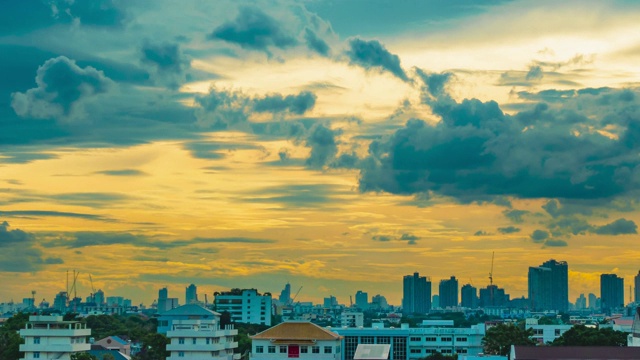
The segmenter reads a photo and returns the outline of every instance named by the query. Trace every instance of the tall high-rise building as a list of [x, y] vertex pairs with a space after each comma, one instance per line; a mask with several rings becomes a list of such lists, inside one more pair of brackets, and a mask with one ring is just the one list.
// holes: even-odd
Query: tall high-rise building
[[389, 307], [388, 303], [386, 299], [383, 295], [378, 294], [372, 297], [371, 306], [375, 309], [386, 309]]
[[412, 275], [403, 276], [403, 296], [402, 303], [403, 313], [408, 314], [419, 313], [423, 314], [428, 312], [431, 308], [431, 281], [426, 277], [421, 277], [417, 271]]
[[601, 274], [601, 310], [608, 313], [615, 309], [624, 307], [624, 279], [619, 277], [615, 274]]
[[640, 304], [640, 270], [637, 275], [634, 277], [634, 281], [635, 289], [634, 287], [635, 293], [634, 300], [636, 304]]
[[500, 307], [507, 306], [510, 301], [510, 295], [506, 293], [504, 289], [500, 288], [496, 285], [489, 285], [485, 288], [481, 288], [479, 291], [479, 307]]
[[289, 305], [291, 302], [291, 287], [290, 283], [287, 283], [284, 288], [281, 292], [278, 299], [281, 305]]
[[596, 303], [598, 302], [597, 299], [596, 295], [592, 293], [589, 293], [588, 296], [588, 308], [594, 310], [599, 308], [598, 304]]
[[567, 262], [552, 259], [537, 267], [530, 267], [528, 277], [528, 293], [530, 304], [532, 310], [547, 310], [568, 311], [568, 267]]
[[363, 310], [367, 310], [369, 307], [368, 297], [368, 293], [358, 290], [355, 295], [355, 306]]
[[582, 310], [587, 308], [587, 300], [584, 294], [580, 294], [580, 295], [576, 300], [575, 306], [577, 310]]
[[461, 292], [461, 306], [472, 309], [476, 308], [478, 305], [478, 300], [477, 289], [470, 284], [462, 285]]
[[191, 284], [186, 288], [185, 293], [185, 304], [191, 304], [196, 303], [198, 302], [197, 287], [195, 284]]
[[104, 292], [100, 289], [94, 294], [94, 302], [98, 305], [104, 305], [106, 300], [105, 301], [105, 296]]
[[458, 281], [455, 276], [451, 276], [450, 279], [442, 280], [440, 281], [439, 286], [440, 306], [441, 308], [454, 307], [458, 307]]

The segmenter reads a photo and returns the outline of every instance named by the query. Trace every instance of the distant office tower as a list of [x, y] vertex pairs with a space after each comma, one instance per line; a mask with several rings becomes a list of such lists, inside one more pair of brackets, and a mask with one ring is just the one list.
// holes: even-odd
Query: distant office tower
[[191, 304], [196, 303], [198, 302], [197, 287], [196, 285], [192, 284], [191, 284], [186, 288], [185, 293], [185, 304]]
[[441, 308], [440, 307], [440, 296], [436, 294], [432, 296], [431, 307], [433, 309]]
[[481, 288], [479, 291], [479, 307], [502, 307], [507, 306], [510, 301], [510, 295], [505, 293], [504, 289], [500, 288], [496, 285], [490, 285], [485, 288]]
[[597, 303], [597, 298], [595, 294], [591, 293], [589, 293], [588, 296], [588, 308], [591, 309], [599, 309], [599, 305]]
[[107, 297], [106, 301], [106, 305], [110, 307], [113, 307], [124, 306], [124, 298], [120, 296], [110, 296], [112, 297]]
[[528, 277], [529, 282], [528, 287], [528, 294], [532, 310], [547, 310], [568, 311], [568, 267], [567, 262], [552, 259], [537, 267], [530, 267]]
[[281, 305], [288, 305], [292, 302], [291, 295], [291, 287], [290, 283], [287, 283], [284, 288], [281, 292], [279, 297], [278, 299]]
[[624, 279], [614, 274], [601, 274], [601, 310], [608, 313], [612, 310], [624, 307]]
[[635, 287], [635, 295], [634, 300], [636, 304], [640, 304], [640, 270], [637, 275], [636, 275], [634, 279]]
[[158, 295], [157, 308], [158, 312], [163, 312], [167, 310], [168, 289], [165, 287], [166, 288], [161, 288], [158, 293]]
[[368, 297], [368, 293], [359, 290], [356, 292], [355, 299], [355, 305], [359, 308], [363, 310], [367, 310], [369, 307]]
[[387, 309], [389, 306], [387, 301], [385, 297], [379, 294], [378, 294], [372, 297], [372, 299], [371, 306], [375, 309]]
[[473, 285], [467, 284], [461, 287], [461, 306], [472, 309], [476, 308], [478, 305], [478, 299], [477, 290]]
[[67, 292], [59, 292], [55, 297], [54, 299], [53, 306], [54, 309], [59, 311], [63, 313], [66, 311], [67, 307], [68, 296]]
[[439, 288], [440, 306], [441, 308], [454, 307], [458, 307], [458, 281], [455, 276], [451, 276], [450, 279], [440, 281]]
[[329, 296], [331, 297], [324, 298], [323, 305], [325, 308], [329, 308], [337, 306], [338, 304], [336, 297], [332, 295]]
[[105, 296], [104, 292], [100, 289], [94, 295], [94, 301], [96, 305], [104, 305], [105, 303]]
[[419, 313], [423, 314], [428, 312], [431, 308], [431, 281], [426, 277], [420, 277], [418, 272], [416, 272], [412, 275], [403, 276], [403, 296], [402, 303], [403, 313], [408, 314]]
[[575, 305], [577, 310], [582, 310], [587, 308], [587, 300], [584, 294], [580, 294], [580, 296], [576, 299], [576, 303]]

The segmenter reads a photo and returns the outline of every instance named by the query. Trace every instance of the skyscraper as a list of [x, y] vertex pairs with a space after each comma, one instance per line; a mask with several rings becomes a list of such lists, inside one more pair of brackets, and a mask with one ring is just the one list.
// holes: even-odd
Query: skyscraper
[[458, 282], [454, 275], [449, 278], [451, 279], [441, 280], [439, 286], [440, 306], [441, 308], [454, 307], [458, 307]]
[[564, 261], [557, 261], [552, 259], [537, 267], [530, 267], [528, 277], [529, 281], [528, 288], [528, 293], [530, 304], [532, 310], [547, 310], [568, 311], [568, 264]]
[[636, 276], [635, 276], [634, 280], [635, 290], [634, 288], [635, 292], [634, 300], [636, 304], [640, 304], [640, 270]]
[[595, 309], [599, 308], [598, 304], [596, 303], [598, 302], [597, 299], [596, 295], [592, 293], [589, 293], [588, 296], [588, 308], [591, 309]]
[[191, 284], [186, 288], [185, 303], [186, 304], [191, 304], [196, 303], [198, 302], [197, 289], [196, 285], [192, 284]]
[[289, 305], [291, 301], [291, 287], [290, 283], [287, 283], [284, 288], [281, 292], [279, 297], [278, 299], [281, 305]]
[[608, 313], [615, 309], [624, 307], [624, 279], [619, 277], [615, 274], [601, 274], [601, 310]]
[[461, 306], [472, 309], [476, 308], [478, 304], [478, 299], [477, 290], [473, 285], [467, 284], [462, 286], [461, 291]]
[[419, 273], [416, 272], [412, 275], [406, 275], [403, 279], [403, 296], [402, 303], [403, 313], [408, 314], [418, 313], [423, 314], [428, 312], [431, 308], [431, 281], [426, 277], [420, 277]]
[[356, 294], [355, 295], [355, 305], [359, 308], [363, 310], [367, 310], [369, 308], [368, 297], [368, 293], [358, 290]]

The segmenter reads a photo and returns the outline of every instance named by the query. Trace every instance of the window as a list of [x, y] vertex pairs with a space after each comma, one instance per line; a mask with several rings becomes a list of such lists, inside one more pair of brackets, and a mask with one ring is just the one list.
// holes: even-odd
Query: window
[[279, 353], [287, 353], [287, 346], [281, 346], [283, 345], [279, 346]]
[[180, 357], [184, 357], [184, 352], [180, 351], [179, 353], [178, 351], [178, 356]]
[[264, 351], [264, 346], [256, 346], [256, 353], [263, 353]]
[[300, 346], [300, 353], [308, 353], [308, 346]]
[[452, 350], [450, 349], [442, 349], [441, 353], [444, 354], [451, 354], [452, 352]]
[[421, 349], [412, 349], [411, 348], [410, 353], [415, 354], [419, 354], [421, 353]]
[[178, 343], [180, 344], [184, 344], [185, 343], [185, 339], [181, 337], [181, 338], [178, 339]]
[[427, 337], [426, 336], [425, 341], [429, 342], [433, 342], [437, 341], [437, 338], [435, 337]]
[[35, 344], [40, 344], [40, 337], [34, 337], [33, 342]]
[[534, 330], [533, 334], [536, 335], [543, 335], [543, 329], [534, 329]]
[[555, 336], [560, 336], [561, 334], [561, 330], [559, 329], [555, 329]]
[[276, 351], [275, 346], [268, 346], [268, 353], [275, 353]]
[[193, 343], [195, 346], [196, 342], [196, 338], [193, 338], [192, 344]]
[[324, 346], [324, 353], [327, 354], [331, 354], [332, 352], [332, 347], [330, 346]]
[[211, 340], [211, 338], [206, 338], [206, 343], [207, 345], [210, 344]]
[[441, 337], [441, 341], [444, 342], [451, 342], [452, 340], [452, 338], [450, 337]]
[[412, 337], [411, 336], [410, 341], [414, 341], [416, 342], [421, 341], [421, 338], [419, 337]]
[[320, 347], [318, 346], [312, 346], [312, 353], [317, 354], [321, 353], [320, 352]]
[[456, 337], [456, 342], [466, 342], [467, 340], [467, 338], [465, 337]]
[[34, 358], [40, 358], [40, 352], [34, 352], [33, 355]]

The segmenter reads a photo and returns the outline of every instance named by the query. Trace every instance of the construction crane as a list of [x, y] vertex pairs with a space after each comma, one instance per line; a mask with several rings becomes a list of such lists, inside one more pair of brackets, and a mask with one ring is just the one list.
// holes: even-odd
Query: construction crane
[[489, 274], [490, 286], [489, 284], [490, 304], [492, 307], [494, 304], [494, 293], [493, 278], [493, 274], [494, 260], [495, 252], [492, 252], [491, 268]]
[[298, 290], [294, 296], [291, 300], [289, 304], [294, 304], [294, 302], [301, 290], [302, 290], [303, 286], [301, 286]]
[[36, 308], [35, 299], [35, 297], [36, 291], [34, 290], [31, 291], [32, 297], [32, 305], [35, 309]]
[[93, 275], [89, 274], [90, 281], [92, 292], [90, 298], [92, 303], [95, 303], [95, 297], [96, 291], [93, 283], [92, 276]]

